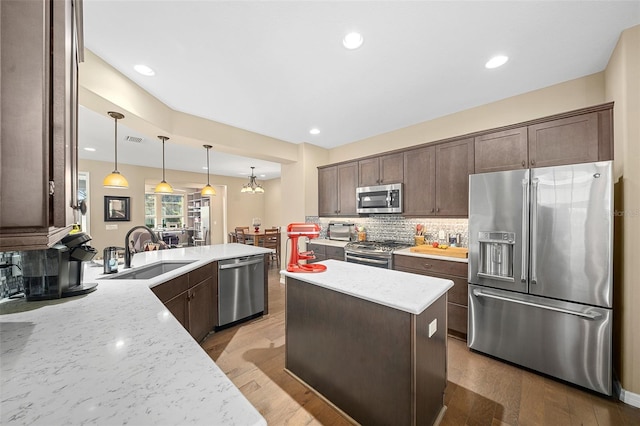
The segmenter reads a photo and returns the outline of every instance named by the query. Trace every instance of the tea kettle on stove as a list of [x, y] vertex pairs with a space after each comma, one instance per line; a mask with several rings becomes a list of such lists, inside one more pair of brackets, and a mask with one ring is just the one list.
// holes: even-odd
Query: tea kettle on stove
[[104, 248], [103, 253], [103, 265], [105, 274], [118, 273], [118, 251], [122, 251], [126, 250], [122, 247], [109, 246], [109, 247]]

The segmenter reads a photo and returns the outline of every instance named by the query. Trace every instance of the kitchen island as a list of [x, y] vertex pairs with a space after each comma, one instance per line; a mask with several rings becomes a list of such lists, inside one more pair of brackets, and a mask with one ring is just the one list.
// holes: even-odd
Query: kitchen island
[[454, 283], [446, 280], [333, 260], [320, 262], [328, 267], [323, 273], [298, 273], [282, 272], [286, 277], [286, 344], [285, 367], [288, 372], [322, 396], [357, 423], [370, 425], [383, 424], [405, 425], [418, 424], [433, 424], [444, 411], [443, 399], [446, 382], [446, 311], [447, 291]]
[[22, 311], [0, 315], [1, 355], [1, 424], [56, 425], [60, 424], [149, 425], [166, 424], [267, 425], [262, 417], [153, 293], [150, 288], [215, 261], [272, 252], [268, 249], [239, 244], [224, 244], [139, 253], [134, 256], [133, 263], [137, 267], [160, 261], [194, 261], [187, 265], [148, 280], [120, 280], [102, 279], [102, 267], [85, 267], [84, 282], [99, 282], [97, 290], [83, 296], [40, 302], [10, 301], [0, 304], [0, 312]]

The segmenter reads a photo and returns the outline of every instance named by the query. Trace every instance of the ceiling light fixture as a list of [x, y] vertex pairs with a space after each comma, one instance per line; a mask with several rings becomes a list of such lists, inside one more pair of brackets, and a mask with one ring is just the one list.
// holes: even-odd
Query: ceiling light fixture
[[155, 75], [155, 71], [146, 65], [140, 64], [134, 66], [135, 71], [136, 71], [140, 74], [146, 76], [153, 76]]
[[313, 135], [318, 135], [320, 132], [320, 130], [316, 128], [312, 128], [314, 129], [311, 129], [309, 133]]
[[360, 33], [354, 32], [349, 32], [343, 39], [343, 43], [344, 47], [350, 50], [353, 50], [359, 48], [363, 43], [363, 37]]
[[248, 184], [243, 185], [243, 187], [241, 190], [242, 193], [263, 193], [265, 192], [263, 188], [260, 184], [258, 184], [256, 180], [256, 176], [254, 175], [254, 171], [255, 167], [251, 166], [252, 171], [251, 173], [250, 180]]
[[162, 177], [162, 181], [156, 186], [154, 191], [155, 193], [168, 194], [173, 193], [173, 189], [171, 185], [166, 182], [165, 177], [165, 141], [169, 139], [169, 137], [163, 136], [158, 136], [158, 138], [162, 140], [162, 158], [163, 162], [162, 169], [163, 174]]
[[498, 55], [493, 57], [484, 65], [488, 69], [493, 69], [499, 67], [503, 65], [507, 62], [509, 58], [506, 56], [502, 55]]
[[123, 119], [124, 115], [118, 112], [109, 111], [108, 115], [115, 119], [115, 124], [114, 149], [115, 150], [114, 161], [114, 168], [113, 172], [106, 177], [103, 181], [103, 186], [106, 188], [110, 188], [123, 189], [128, 188], [129, 184], [125, 177], [121, 175], [117, 168], [117, 123], [119, 119]]
[[207, 184], [201, 191], [201, 195], [204, 196], [215, 196], [216, 192], [214, 188], [210, 185], [209, 180], [210, 171], [209, 164], [209, 150], [213, 147], [210, 145], [203, 145], [206, 150], [207, 154]]
[[96, 150], [95, 148], [89, 147], [85, 147], [84, 150], [90, 152], [95, 152]]

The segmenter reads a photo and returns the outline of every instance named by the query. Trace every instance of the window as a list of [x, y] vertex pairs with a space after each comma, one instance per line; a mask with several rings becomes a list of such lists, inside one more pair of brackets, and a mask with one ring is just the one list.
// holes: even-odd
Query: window
[[160, 227], [164, 228], [177, 227], [182, 227], [184, 222], [184, 195], [164, 194], [155, 194], [145, 194], [145, 224], [152, 228]]

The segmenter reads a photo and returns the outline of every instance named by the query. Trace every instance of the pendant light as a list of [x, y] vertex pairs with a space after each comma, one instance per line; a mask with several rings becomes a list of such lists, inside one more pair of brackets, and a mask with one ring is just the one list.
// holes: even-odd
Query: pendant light
[[256, 180], [256, 176], [254, 175], [254, 171], [255, 167], [251, 166], [252, 171], [251, 173], [250, 180], [248, 184], [245, 184], [241, 190], [242, 193], [263, 193], [265, 192], [263, 188], [260, 184], [258, 184]]
[[117, 168], [117, 121], [124, 118], [124, 115], [118, 112], [109, 111], [108, 115], [115, 119], [115, 134], [114, 141], [115, 155], [114, 168], [113, 172], [106, 177], [103, 181], [103, 186], [106, 188], [111, 188], [126, 189], [129, 185], [127, 179], [122, 175], [120, 173]]
[[162, 180], [155, 188], [154, 192], [157, 193], [168, 194], [173, 193], [173, 189], [170, 184], [167, 183], [165, 179], [165, 141], [169, 139], [169, 137], [163, 136], [158, 136], [158, 138], [162, 140], [162, 157], [163, 161], [162, 170], [163, 173]]
[[207, 155], [207, 184], [201, 191], [201, 195], [204, 196], [215, 196], [216, 192], [214, 188], [210, 185], [209, 180], [210, 171], [209, 162], [209, 150], [213, 147], [210, 145], [204, 145], [202, 146], [206, 149]]

